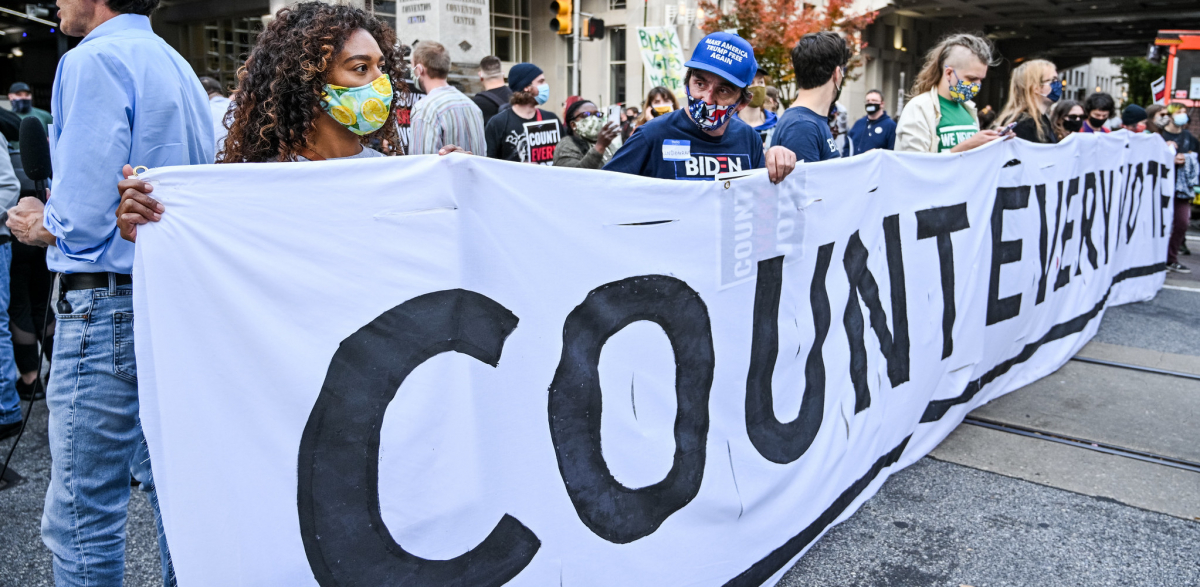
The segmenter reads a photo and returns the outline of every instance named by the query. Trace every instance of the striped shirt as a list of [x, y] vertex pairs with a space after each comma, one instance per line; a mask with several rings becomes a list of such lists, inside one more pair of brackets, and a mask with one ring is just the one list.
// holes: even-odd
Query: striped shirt
[[455, 145], [479, 155], [486, 154], [486, 148], [482, 112], [472, 100], [451, 85], [434, 89], [414, 106], [411, 113], [412, 140], [410, 150], [412, 155], [435, 154], [445, 145]]

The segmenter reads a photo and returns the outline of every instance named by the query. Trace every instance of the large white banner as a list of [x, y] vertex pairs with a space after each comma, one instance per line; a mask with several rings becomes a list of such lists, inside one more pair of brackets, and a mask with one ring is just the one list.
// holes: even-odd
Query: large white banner
[[893, 473], [931, 451], [974, 407], [1053, 372], [1092, 337], [1107, 306], [1151, 298], [1162, 284], [1172, 179], [1171, 154], [1159, 137], [1118, 134], [1076, 135], [1058, 147], [1009, 141], [955, 156], [874, 152], [855, 158], [803, 166], [778, 187], [761, 174], [727, 182], [667, 182], [598, 171], [535, 167], [460, 155], [157, 169], [144, 174], [168, 209], [161, 223], [140, 229], [135, 276], [136, 334], [142, 413], [170, 547], [182, 586], [756, 585], [773, 583], [827, 528], [851, 515]]

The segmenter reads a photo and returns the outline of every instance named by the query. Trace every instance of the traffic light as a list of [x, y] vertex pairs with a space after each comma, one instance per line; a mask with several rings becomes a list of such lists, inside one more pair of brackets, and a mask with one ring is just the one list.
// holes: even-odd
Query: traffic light
[[603, 40], [605, 33], [605, 23], [603, 19], [589, 17], [580, 24], [584, 32], [584, 37], [589, 40]]
[[550, 21], [550, 29], [560, 35], [569, 35], [573, 33], [572, 24], [573, 0], [553, 0], [550, 5], [551, 12], [557, 16]]

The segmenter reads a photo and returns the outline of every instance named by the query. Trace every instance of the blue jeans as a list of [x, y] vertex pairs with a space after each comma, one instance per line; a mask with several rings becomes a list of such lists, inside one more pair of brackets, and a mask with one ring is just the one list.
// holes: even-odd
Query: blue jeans
[[70, 314], [57, 314], [56, 339], [47, 394], [52, 473], [42, 520], [42, 540], [52, 552], [54, 578], [57, 586], [121, 586], [125, 570], [125, 532], [132, 475], [147, 493], [154, 510], [165, 586], [175, 583], [153, 483], [146, 444], [140, 424], [133, 336], [132, 289], [110, 282], [110, 287], [66, 292]]
[[10, 272], [12, 256], [12, 244], [6, 243], [0, 246], [0, 425], [20, 422], [22, 418], [19, 395], [15, 386], [18, 376], [13, 349], [13, 344], [9, 324], [8, 308], [10, 301]]

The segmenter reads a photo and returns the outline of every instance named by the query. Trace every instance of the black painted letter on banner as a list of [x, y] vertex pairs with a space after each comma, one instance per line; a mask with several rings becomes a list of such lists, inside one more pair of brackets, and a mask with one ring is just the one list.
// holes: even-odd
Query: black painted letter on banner
[[[689, 503], [698, 494], [703, 476], [709, 423], [708, 403], [715, 363], [708, 309], [697, 293], [680, 279], [660, 275], [628, 278], [597, 287], [568, 316], [564, 324], [562, 356], [549, 390], [549, 426], [559, 466], [568, 494], [581, 520], [595, 534], [611, 542], [625, 544], [652, 534], [669, 516]], [[601, 351], [608, 339], [631, 323], [645, 320], [658, 324], [666, 333], [674, 351], [677, 410], [673, 431], [676, 445], [671, 469], [661, 482], [638, 489], [626, 488], [612, 476], [601, 450], [602, 395], [598, 370]]]
[[[1096, 189], [1096, 178], [1094, 173], [1089, 172], [1084, 175], [1084, 186], [1081, 198], [1081, 219], [1080, 223], [1081, 235], [1079, 254], [1079, 260], [1076, 264], [1076, 276], [1081, 275], [1083, 263], [1083, 251], [1085, 244], [1087, 248], [1087, 258], [1094, 270], [1099, 269], [1098, 258], [1098, 252], [1095, 246], [1092, 233], [1097, 211], [1097, 202], [1099, 198]], [[1087, 205], [1090, 195], [1091, 207], [1089, 213]]]
[[[1054, 285], [1054, 292], [1068, 284], [1070, 280], [1070, 265], [1063, 261], [1066, 254], [1066, 246], [1068, 242], [1074, 235], [1074, 221], [1070, 220], [1071, 200], [1079, 191], [1079, 178], [1071, 178], [1068, 183], [1068, 187], [1065, 197], [1064, 213], [1068, 218], [1063, 224], [1059, 250], [1060, 256], [1060, 265]], [[1058, 186], [1061, 196], [1062, 184], [1060, 180]], [[1075, 261], [1081, 266], [1082, 259]]]
[[763, 457], [778, 464], [787, 464], [800, 458], [810, 447], [822, 423], [825, 392], [825, 370], [822, 350], [831, 322], [831, 311], [826, 286], [826, 278], [835, 244], [829, 243], [819, 247], [810, 289], [810, 303], [814, 324], [814, 338], [805, 367], [805, 387], [798, 416], [792, 422], [784, 423], [775, 418], [772, 380], [778, 353], [778, 324], [784, 256], [759, 262], [754, 308], [753, 336], [745, 405], [748, 438]]
[[1109, 246], [1110, 240], [1111, 215], [1113, 207], [1113, 193], [1115, 185], [1114, 172], [1110, 169], [1106, 180], [1104, 169], [1096, 173], [1100, 181], [1100, 190], [1101, 206], [1104, 218], [1104, 245], [1105, 257], [1104, 264], [1108, 265], [1110, 256], [1110, 250]]
[[953, 353], [953, 328], [956, 317], [954, 260], [951, 233], [969, 228], [966, 203], [934, 208], [917, 212], [917, 239], [925, 239], [935, 237], [938, 251], [943, 302], [943, 313], [942, 322], [943, 340], [942, 359], [948, 358]]
[[540, 540], [521, 522], [506, 514], [480, 545], [450, 560], [427, 560], [409, 553], [393, 540], [380, 514], [378, 468], [381, 430], [386, 409], [409, 374], [427, 360], [443, 352], [458, 351], [495, 367], [506, 339], [516, 326], [519, 319], [493, 300], [472, 291], [450, 290], [421, 295], [389, 310], [344, 340], [334, 355], [324, 383], [301, 437], [298, 464], [298, 509], [301, 535], [308, 561], [318, 583], [324, 587], [395, 585], [428, 586], [500, 586], [525, 569], [540, 547]]
[[1167, 237], [1167, 227], [1171, 221], [1165, 217], [1170, 213], [1166, 211], [1173, 207], [1173, 186], [1168, 185], [1167, 179], [1171, 168], [1166, 165], [1159, 165], [1155, 162], [1151, 162], [1149, 169], [1154, 170], [1156, 165], [1158, 169], [1159, 177], [1163, 180], [1161, 189], [1156, 189], [1154, 192], [1159, 194], [1160, 212], [1160, 237]]
[[1020, 310], [1021, 294], [1017, 294], [999, 299], [999, 279], [1002, 265], [1019, 261], [1022, 256], [1022, 239], [1007, 241], [1002, 240], [1003, 222], [1003, 211], [1023, 209], [1028, 206], [1030, 186], [998, 187], [991, 219], [992, 260], [990, 270], [986, 325], [991, 325], [1017, 316]]
[[1054, 253], [1057, 246], [1059, 227], [1058, 222], [1062, 215], [1063, 193], [1061, 182], [1059, 182], [1058, 197], [1056, 211], [1054, 217], [1054, 232], [1053, 237], [1049, 237], [1048, 228], [1048, 204], [1046, 190], [1046, 186], [1042, 184], [1035, 185], [1034, 190], [1039, 205], [1041, 225], [1039, 242], [1040, 274], [1037, 293], [1035, 300], [1035, 305], [1044, 303], [1047, 285], [1047, 278]]
[[1129, 204], [1129, 213], [1125, 221], [1126, 233], [1125, 241], [1128, 245], [1136, 228], [1143, 197], [1143, 191], [1145, 187], [1144, 172], [1143, 164], [1139, 162], [1135, 165], [1130, 163], [1127, 167], [1127, 172], [1129, 175], [1127, 192]]
[[886, 314], [883, 309], [876, 281], [867, 268], [868, 253], [857, 231], [850, 236], [844, 256], [844, 265], [850, 286], [847, 304], [844, 315], [844, 325], [850, 348], [850, 374], [856, 397], [855, 414], [865, 410], [871, 404], [867, 375], [867, 358], [863, 317], [859, 302], [860, 295], [868, 309], [872, 329], [875, 333], [886, 361], [889, 380], [893, 388], [909, 380], [909, 345], [906, 294], [898, 215], [885, 217], [883, 223], [889, 275], [894, 334], [888, 330]]

